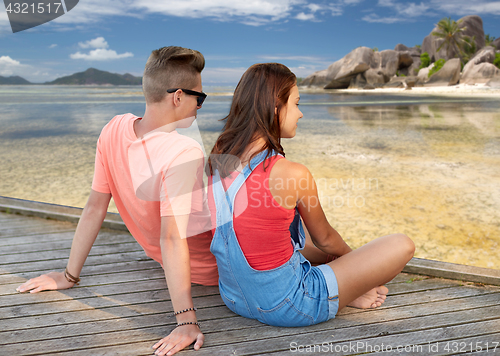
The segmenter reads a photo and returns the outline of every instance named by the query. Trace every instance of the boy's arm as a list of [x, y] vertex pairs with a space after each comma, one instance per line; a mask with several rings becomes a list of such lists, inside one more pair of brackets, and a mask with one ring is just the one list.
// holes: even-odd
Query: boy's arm
[[[102, 193], [92, 190], [77, 226], [73, 240], [69, 260], [67, 266], [67, 271], [73, 276], [78, 277], [86, 259], [101, 227], [103, 221], [106, 215], [107, 209], [111, 198], [111, 194]], [[54, 290], [71, 288], [74, 284], [66, 279], [63, 272], [51, 272], [29, 280], [16, 289], [19, 293], [28, 291], [34, 293], [45, 290]]]
[[[194, 307], [191, 295], [191, 287], [190, 264], [189, 250], [185, 233], [187, 226], [189, 215], [179, 215], [177, 216], [164, 216], [161, 220], [161, 237], [160, 241], [163, 264], [165, 275], [172, 304], [174, 311], [180, 311]], [[171, 355], [181, 350], [195, 341], [194, 349], [197, 350], [203, 345], [204, 337], [198, 326], [193, 324], [189, 324], [176, 327], [169, 335], [161, 340], [152, 347], [156, 349], [156, 355]], [[177, 315], [176, 320], [178, 324], [189, 322], [197, 322], [195, 311], [187, 311]]]

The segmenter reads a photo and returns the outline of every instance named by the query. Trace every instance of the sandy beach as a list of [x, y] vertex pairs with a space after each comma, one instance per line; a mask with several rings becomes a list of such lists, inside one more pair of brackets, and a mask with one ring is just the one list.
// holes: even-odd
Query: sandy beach
[[361, 89], [327, 89], [329, 90], [314, 88], [300, 87], [300, 92], [307, 93], [323, 93], [327, 92], [334, 93], [367, 93], [390, 94], [398, 94], [412, 96], [433, 95], [438, 96], [461, 97], [468, 96], [490, 98], [500, 98], [500, 88], [495, 88], [489, 87], [484, 84], [469, 85], [461, 84], [451, 86], [421, 87], [414, 87], [409, 89], [399, 88], [378, 88], [369, 90]]

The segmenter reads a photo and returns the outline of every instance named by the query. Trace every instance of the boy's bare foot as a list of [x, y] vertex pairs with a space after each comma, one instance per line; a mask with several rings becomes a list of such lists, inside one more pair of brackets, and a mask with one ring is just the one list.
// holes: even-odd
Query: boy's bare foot
[[384, 286], [380, 286], [374, 288], [363, 295], [352, 301], [346, 306], [363, 309], [375, 308], [381, 306], [384, 302], [388, 293], [388, 289]]

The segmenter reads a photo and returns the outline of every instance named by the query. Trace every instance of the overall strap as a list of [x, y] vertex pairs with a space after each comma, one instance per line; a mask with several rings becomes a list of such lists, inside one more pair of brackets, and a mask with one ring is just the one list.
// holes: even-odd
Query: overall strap
[[[212, 187], [214, 194], [214, 199], [218, 209], [224, 206], [230, 214], [232, 219], [234, 211], [234, 201], [237, 193], [250, 175], [255, 167], [256, 167], [264, 161], [267, 155], [267, 151], [262, 151], [253, 158], [248, 165], [246, 165], [229, 187], [227, 191], [224, 190], [219, 172], [216, 168], [213, 177]], [[274, 151], [271, 154], [271, 156], [277, 155]]]

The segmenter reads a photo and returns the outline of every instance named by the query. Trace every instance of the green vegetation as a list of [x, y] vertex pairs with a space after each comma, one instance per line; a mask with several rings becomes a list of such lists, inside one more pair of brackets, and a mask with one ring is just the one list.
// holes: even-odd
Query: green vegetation
[[496, 67], [500, 69], [500, 53], [496, 53], [495, 58], [493, 63]]
[[419, 69], [425, 68], [429, 66], [430, 64], [430, 58], [428, 52], [425, 52], [420, 55], [421, 63]]
[[491, 36], [488, 34], [486, 34], [485, 37], [485, 46], [491, 46], [493, 42], [494, 42], [496, 38], [492, 36]]
[[439, 59], [439, 60], [435, 62], [433, 67], [430, 70], [428, 76], [429, 78], [434, 74], [438, 72], [444, 65], [447, 62], [443, 59]]
[[296, 82], [297, 86], [301, 86], [300, 85], [304, 79], [305, 78], [299, 77], [296, 78], [297, 84]]
[[374, 51], [372, 52], [378, 52], [379, 51], [378, 47], [374, 47], [372, 50]]
[[457, 54], [461, 53], [464, 45], [464, 33], [463, 33], [466, 29], [466, 27], [460, 27], [461, 19], [457, 22], [448, 17], [440, 20], [437, 24], [437, 31], [432, 32], [433, 36], [443, 39], [442, 44], [438, 47], [437, 51], [444, 47], [446, 48], [447, 58], [451, 58], [453, 54]]
[[466, 64], [469, 60], [473, 58], [477, 51], [476, 41], [475, 36], [471, 37], [467, 36], [464, 37], [464, 42], [461, 54], [462, 60], [462, 66]]
[[413, 47], [421, 49], [421, 45], [419, 44], [418, 44]]

